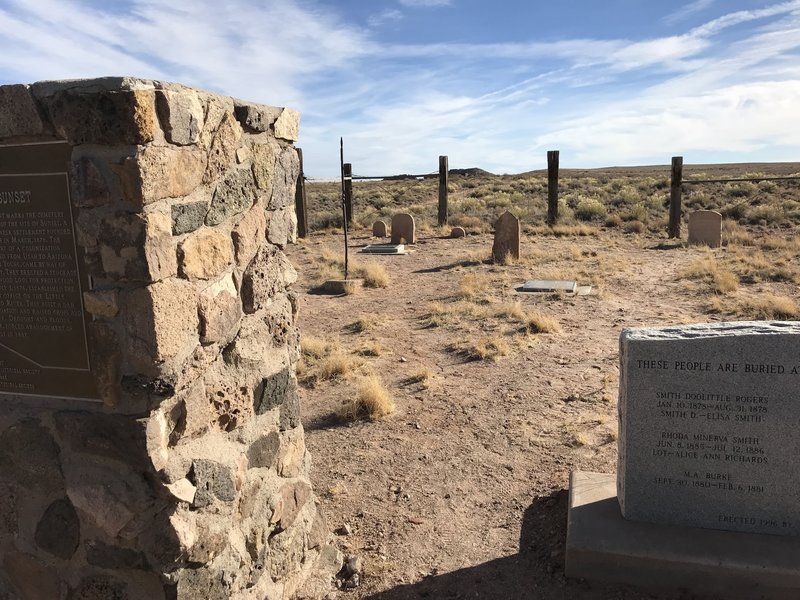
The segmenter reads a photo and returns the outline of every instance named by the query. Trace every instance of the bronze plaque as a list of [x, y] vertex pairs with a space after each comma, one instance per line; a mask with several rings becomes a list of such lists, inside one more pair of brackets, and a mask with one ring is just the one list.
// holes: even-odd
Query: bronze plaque
[[67, 170], [72, 148], [66, 142], [0, 146], [0, 393], [7, 394], [98, 400], [98, 396], [91, 374], [82, 291], [87, 281], [83, 274], [82, 261], [76, 244]]

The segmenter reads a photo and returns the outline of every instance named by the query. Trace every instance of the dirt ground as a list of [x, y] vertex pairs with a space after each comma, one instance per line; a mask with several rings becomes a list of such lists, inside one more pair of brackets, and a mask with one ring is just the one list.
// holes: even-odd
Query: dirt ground
[[[372, 241], [364, 230], [350, 239], [350, 260], [382, 263], [392, 279], [388, 287], [335, 297], [313, 292], [311, 274], [323, 251], [342, 253], [341, 236], [315, 235], [287, 250], [299, 273], [300, 335], [337, 340], [361, 364], [341, 379], [301, 387], [306, 443], [313, 457], [312, 480], [341, 551], [364, 558], [364, 575], [358, 588], [338, 593], [341, 598], [395, 600], [410, 598], [593, 599], [690, 598], [681, 592], [653, 595], [631, 588], [566, 579], [563, 573], [569, 474], [574, 470], [616, 472], [618, 340], [621, 329], [726, 319], [707, 312], [708, 292], [677, 275], [699, 257], [724, 254], [728, 249], [707, 250], [668, 243], [665, 236], [630, 235], [602, 230], [586, 237], [523, 236], [521, 262], [508, 266], [471, 262], [464, 257], [489, 256], [493, 237], [487, 234], [451, 239], [423, 236], [406, 256], [368, 256], [355, 252]], [[467, 276], [479, 277], [485, 288], [484, 306], [520, 301], [522, 308], [555, 317], [562, 331], [548, 334], [518, 334], [495, 320], [463, 317], [450, 324], [430, 325], [431, 304], [455, 306], [459, 288]], [[378, 373], [396, 404], [395, 413], [381, 420], [345, 423], [333, 416], [364, 373]], [[513, 338], [511, 354], [496, 360], [471, 360], [449, 348], [456, 337], [498, 334]], [[595, 284], [590, 296], [517, 294], [514, 288], [530, 278], [576, 277], [579, 284]], [[740, 297], [768, 290], [797, 298], [796, 284], [768, 282], [737, 291]], [[373, 315], [372, 325], [360, 333], [352, 324], [364, 315]], [[365, 344], [381, 348], [376, 357], [357, 354]], [[426, 367], [434, 374], [425, 382], [414, 376]]]

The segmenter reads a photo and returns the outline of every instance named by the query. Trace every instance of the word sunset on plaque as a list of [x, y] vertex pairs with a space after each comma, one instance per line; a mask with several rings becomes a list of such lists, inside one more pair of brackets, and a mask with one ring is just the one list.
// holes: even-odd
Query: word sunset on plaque
[[620, 428], [617, 494], [623, 516], [630, 520], [767, 534], [800, 535], [800, 322], [742, 322], [645, 329], [626, 329], [620, 339], [621, 373], [619, 407]]
[[82, 297], [82, 270], [76, 245], [67, 171], [72, 148], [66, 143], [39, 144], [0, 146], [0, 393], [4, 394], [91, 399], [96, 399], [97, 395], [91, 375]]

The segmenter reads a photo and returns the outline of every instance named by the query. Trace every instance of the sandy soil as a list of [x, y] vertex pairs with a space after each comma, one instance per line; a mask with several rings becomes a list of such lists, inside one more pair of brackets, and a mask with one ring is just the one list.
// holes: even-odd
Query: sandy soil
[[[300, 328], [303, 336], [339, 337], [345, 348], [356, 349], [368, 340], [385, 348], [379, 357], [363, 357], [363, 368], [379, 373], [396, 404], [396, 412], [385, 420], [344, 424], [331, 415], [353, 393], [359, 373], [339, 382], [321, 382], [302, 391], [306, 443], [313, 456], [312, 480], [332, 529], [350, 528], [335, 540], [344, 553], [361, 555], [366, 563], [360, 586], [340, 597], [397, 600], [409, 598], [580, 599], [689, 598], [680, 594], [651, 595], [631, 588], [566, 579], [563, 570], [569, 472], [575, 470], [616, 471], [618, 337], [623, 327], [652, 326], [716, 320], [703, 312], [707, 297], [676, 274], [706, 250], [678, 247], [659, 238], [603, 232], [597, 237], [524, 237], [522, 263], [508, 266], [485, 264], [462, 266], [457, 261], [473, 253], [490, 254], [492, 236], [478, 235], [456, 240], [422, 237], [409, 255], [368, 257], [384, 265], [392, 277], [389, 287], [336, 298], [311, 292], [309, 274], [324, 247], [341, 252], [341, 237], [315, 235], [287, 251], [299, 272]], [[480, 320], [462, 322], [460, 333], [447, 326], [425, 327], [430, 302], [451, 303], [463, 277], [471, 272], [485, 275], [494, 302], [520, 301], [523, 306], [558, 318], [562, 332], [525, 338], [515, 353], [498, 361], [469, 361], [447, 349], [454, 337], [470, 331], [477, 335], [490, 326]], [[581, 283], [595, 282], [595, 293], [586, 297], [517, 294], [513, 288], [527, 279], [574, 273]], [[363, 314], [381, 315], [382, 323], [360, 334], [348, 327]], [[428, 388], [408, 379], [423, 366], [435, 372]], [[351, 260], [366, 261], [354, 251], [371, 240], [357, 233], [351, 241]]]

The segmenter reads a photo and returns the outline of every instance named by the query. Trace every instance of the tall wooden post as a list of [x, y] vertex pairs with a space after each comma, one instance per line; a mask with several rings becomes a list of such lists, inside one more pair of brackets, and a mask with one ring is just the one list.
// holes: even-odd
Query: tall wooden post
[[682, 179], [683, 157], [672, 157], [670, 198], [668, 234], [670, 238], [680, 238], [681, 234], [681, 205]]
[[555, 224], [558, 218], [558, 191], [559, 151], [555, 150], [547, 152], [548, 172], [548, 208], [547, 223], [551, 225]]
[[346, 227], [350, 227], [353, 222], [352, 193], [352, 163], [344, 163], [343, 167], [344, 171], [344, 193], [346, 217]]
[[448, 166], [448, 156], [439, 156], [439, 177], [438, 200], [438, 225], [442, 226], [447, 224], [448, 216], [448, 183], [449, 179]]
[[306, 196], [302, 149], [296, 148], [299, 160], [299, 172], [296, 185], [295, 203], [298, 226], [298, 236], [301, 238], [306, 238], [308, 234], [307, 199]]

